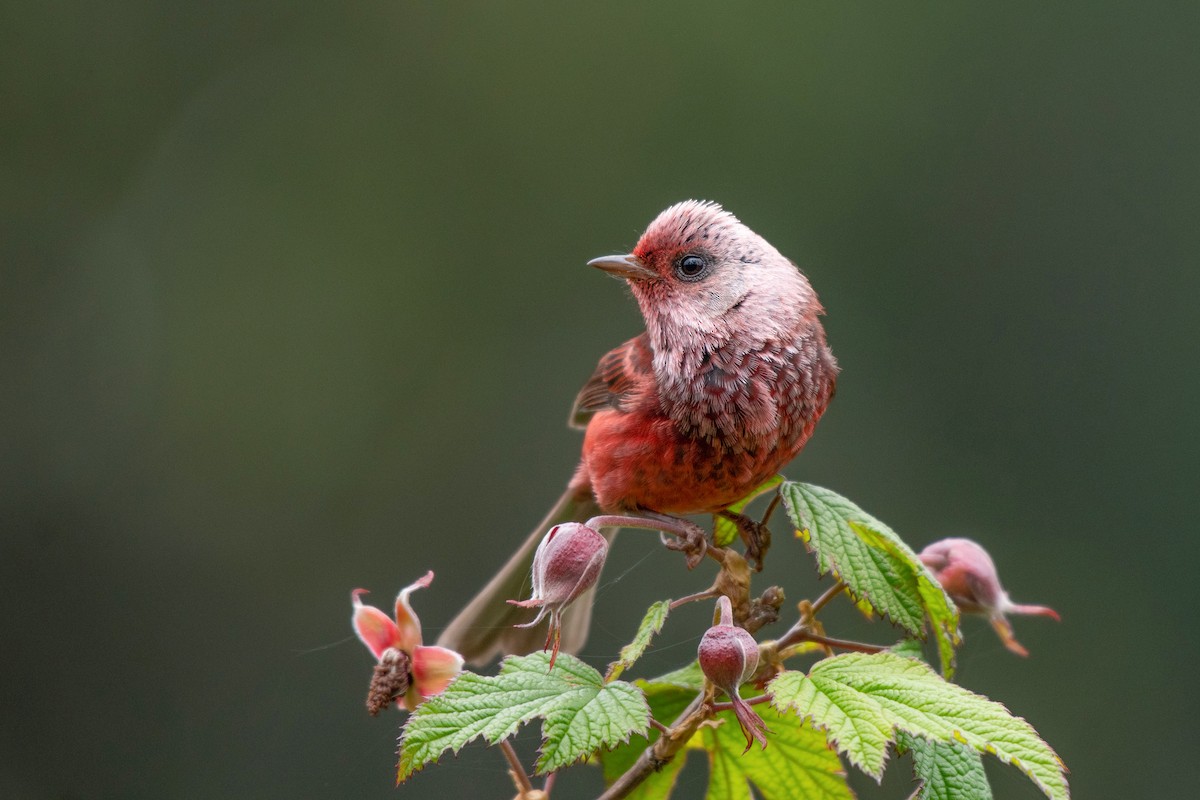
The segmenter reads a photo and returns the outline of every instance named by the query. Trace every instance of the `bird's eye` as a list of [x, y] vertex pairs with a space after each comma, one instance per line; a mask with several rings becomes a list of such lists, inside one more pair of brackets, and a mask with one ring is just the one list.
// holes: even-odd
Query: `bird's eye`
[[677, 263], [675, 269], [676, 275], [681, 279], [687, 281], [696, 281], [703, 277], [708, 272], [708, 262], [704, 257], [694, 254], [683, 256]]

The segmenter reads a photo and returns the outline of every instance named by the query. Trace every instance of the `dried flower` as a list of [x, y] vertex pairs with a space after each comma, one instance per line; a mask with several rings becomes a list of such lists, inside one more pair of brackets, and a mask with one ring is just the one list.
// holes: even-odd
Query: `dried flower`
[[1020, 656], [1028, 656], [1028, 651], [1016, 640], [1006, 614], [1038, 615], [1060, 620], [1059, 614], [1051, 608], [1038, 605], [1014, 604], [1001, 585], [993, 560], [984, 548], [974, 541], [963, 538], [949, 538], [928, 545], [918, 556], [931, 571], [962, 612], [986, 615], [1006, 647]]
[[367, 591], [359, 588], [352, 592], [353, 615], [352, 624], [357, 634], [379, 662], [376, 666], [367, 700], [368, 710], [374, 715], [395, 700], [400, 708], [412, 711], [424, 699], [440, 693], [462, 669], [464, 659], [458, 653], [443, 647], [423, 645], [419, 620], [408, 601], [408, 596], [417, 589], [427, 587], [434, 578], [434, 572], [428, 572], [425, 576], [402, 590], [396, 599], [394, 620], [377, 608], [363, 604], [359, 596]]

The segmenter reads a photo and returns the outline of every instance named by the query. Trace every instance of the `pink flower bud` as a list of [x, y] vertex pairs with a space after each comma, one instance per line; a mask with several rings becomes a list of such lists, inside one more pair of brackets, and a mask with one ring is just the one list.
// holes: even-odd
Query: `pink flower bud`
[[931, 571], [962, 612], [986, 615], [1007, 649], [1019, 655], [1027, 657], [1028, 651], [1016, 640], [1005, 614], [1042, 615], [1059, 621], [1060, 615], [1046, 606], [1014, 604], [1000, 583], [993, 560], [984, 548], [972, 540], [961, 538], [948, 538], [929, 545], [918, 556]]
[[558, 652], [561, 636], [561, 616], [566, 607], [596, 583], [607, 556], [608, 542], [599, 532], [580, 523], [568, 522], [553, 527], [542, 540], [535, 554], [532, 567], [532, 597], [524, 601], [508, 600], [510, 604], [522, 607], [539, 607], [538, 614], [531, 622], [516, 627], [528, 628], [537, 625], [548, 615], [551, 620], [544, 650], [553, 646], [550, 664], [552, 669]]
[[767, 730], [762, 720], [740, 697], [739, 687], [753, 676], [757, 670], [759, 662], [759, 648], [752, 635], [744, 629], [733, 624], [731, 603], [728, 597], [723, 596], [718, 599], [720, 622], [706, 630], [698, 649], [698, 660], [703, 673], [710, 682], [729, 696], [734, 711], [747, 742], [746, 751], [757, 740], [763, 748], [767, 745], [765, 735]]

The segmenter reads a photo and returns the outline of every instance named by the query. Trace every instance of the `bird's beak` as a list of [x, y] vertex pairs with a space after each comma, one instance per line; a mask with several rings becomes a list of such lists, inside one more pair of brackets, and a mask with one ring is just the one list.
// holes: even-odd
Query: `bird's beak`
[[614, 255], [597, 258], [587, 262], [589, 266], [595, 267], [609, 273], [616, 277], [624, 278], [635, 281], [644, 281], [658, 278], [657, 274], [643, 263], [637, 256], [629, 254], [627, 255]]

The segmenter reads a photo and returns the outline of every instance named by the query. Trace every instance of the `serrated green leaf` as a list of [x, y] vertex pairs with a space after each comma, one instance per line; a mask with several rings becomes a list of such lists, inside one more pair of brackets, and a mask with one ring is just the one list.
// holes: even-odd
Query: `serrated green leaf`
[[703, 688], [705, 679], [697, 659], [684, 667], [646, 681], [636, 681], [637, 685], [645, 687], [651, 687], [661, 684], [667, 684], [679, 688], [688, 689], [697, 692]]
[[[758, 497], [774, 489], [784, 481], [783, 475], [775, 475], [755, 489], [745, 497], [729, 506], [728, 510], [737, 513], [742, 513], [751, 502]], [[738, 530], [736, 525], [726, 518], [716, 515], [713, 534], [715, 544], [722, 547], [730, 545], [738, 536]]]
[[717, 715], [720, 725], [715, 728], [702, 728], [699, 734], [709, 755], [710, 771], [709, 798], [750, 798], [750, 782], [764, 800], [848, 800], [852, 797], [840, 759], [828, 746], [825, 735], [791, 714], [782, 714], [766, 705], [753, 707], [769, 728], [767, 748], [755, 747], [744, 753], [745, 739], [731, 710]]
[[897, 730], [943, 742], [959, 741], [1020, 768], [1051, 800], [1067, 800], [1069, 794], [1063, 762], [1024, 719], [1012, 716], [1004, 706], [944, 680], [925, 663], [887, 652], [868, 655], [855, 653], [828, 658], [812, 666], [808, 675], [794, 671], [783, 672], [767, 686], [774, 705], [781, 710], [792, 710], [828, 731], [831, 740], [854, 764], [878, 779], [882, 775], [888, 745]]
[[925, 661], [924, 649], [921, 641], [912, 637], [907, 637], [888, 648], [889, 652], [909, 658]]
[[913, 635], [925, 639], [926, 633], [925, 618], [929, 618], [937, 640], [944, 674], [951, 676], [953, 669], [954, 645], [959, 642], [957, 608], [911, 549], [885, 524], [868, 514], [851, 501], [827, 489], [798, 482], [784, 482], [780, 488], [787, 511], [800, 536], [815, 554], [821, 572], [832, 572], [845, 582], [856, 601], [864, 601]]
[[944, 589], [910, 548], [891, 531], [879, 531], [858, 523], [850, 523], [864, 542], [890, 553], [897, 560], [899, 569], [903, 570], [909, 581], [914, 582], [919, 596], [934, 633], [943, 675], [948, 679], [953, 678], [955, 646], [962, 642], [959, 630], [959, 611]]
[[621, 649], [618, 661], [611, 663], [604, 680], [610, 681], [619, 677], [623, 672], [634, 664], [644, 653], [648, 647], [652, 638], [661, 631], [670, 610], [670, 600], [662, 600], [651, 605], [645, 615], [632, 642]]
[[712, 731], [701, 731], [702, 740], [709, 756], [709, 779], [707, 791], [705, 796], [706, 800], [752, 800], [749, 782], [732, 755], [722, 746], [717, 736]]
[[599, 672], [570, 655], [560, 652], [554, 669], [549, 671], [549, 653], [539, 652], [527, 656], [505, 658], [497, 676], [482, 676], [467, 672], [460, 674], [443, 693], [425, 701], [407, 719], [401, 740], [398, 780], [402, 781], [449, 750], [455, 752], [479, 736], [492, 745], [513, 734], [519, 726], [536, 718], [542, 718], [543, 742], [537, 768], [538, 773], [553, 772], [601, 749], [627, 741], [632, 733], [646, 734], [650, 713], [641, 691], [621, 680], [604, 684]]
[[914, 588], [906, 592], [893, 557], [864, 541], [851, 523], [877, 530], [887, 527], [841, 496], [824, 488], [802, 483], [788, 481], [781, 487], [784, 503], [793, 523], [816, 555], [821, 572], [832, 572], [844, 581], [855, 596], [868, 599], [874, 607], [913, 634], [923, 635], [924, 614], [919, 595]]
[[921, 783], [917, 796], [918, 800], [992, 800], [992, 792], [979, 753], [961, 742], [936, 742], [899, 731], [897, 738], [897, 746], [912, 753], [914, 765], [914, 776]]
[[[732, 711], [721, 712], [714, 719], [716, 726], [704, 726], [664, 769], [653, 774], [629, 796], [641, 800], [666, 800], [690, 751], [700, 749], [707, 751], [710, 767], [708, 798], [750, 798], [750, 783], [754, 784], [763, 800], [790, 800], [801, 797], [807, 800], [847, 800], [853, 796], [848, 787], [840, 760], [827, 744], [825, 735], [791, 714], [781, 714], [765, 704], [754, 707], [770, 728], [766, 750], [755, 748], [744, 754], [745, 740]], [[637, 685], [643, 689], [656, 719], [670, 725], [697, 695], [695, 690], [669, 683], [637, 681]], [[611, 783], [633, 765], [648, 744], [636, 738], [629, 743], [601, 755], [606, 783]], [[654, 732], [650, 735], [655, 741], [660, 734]]]

